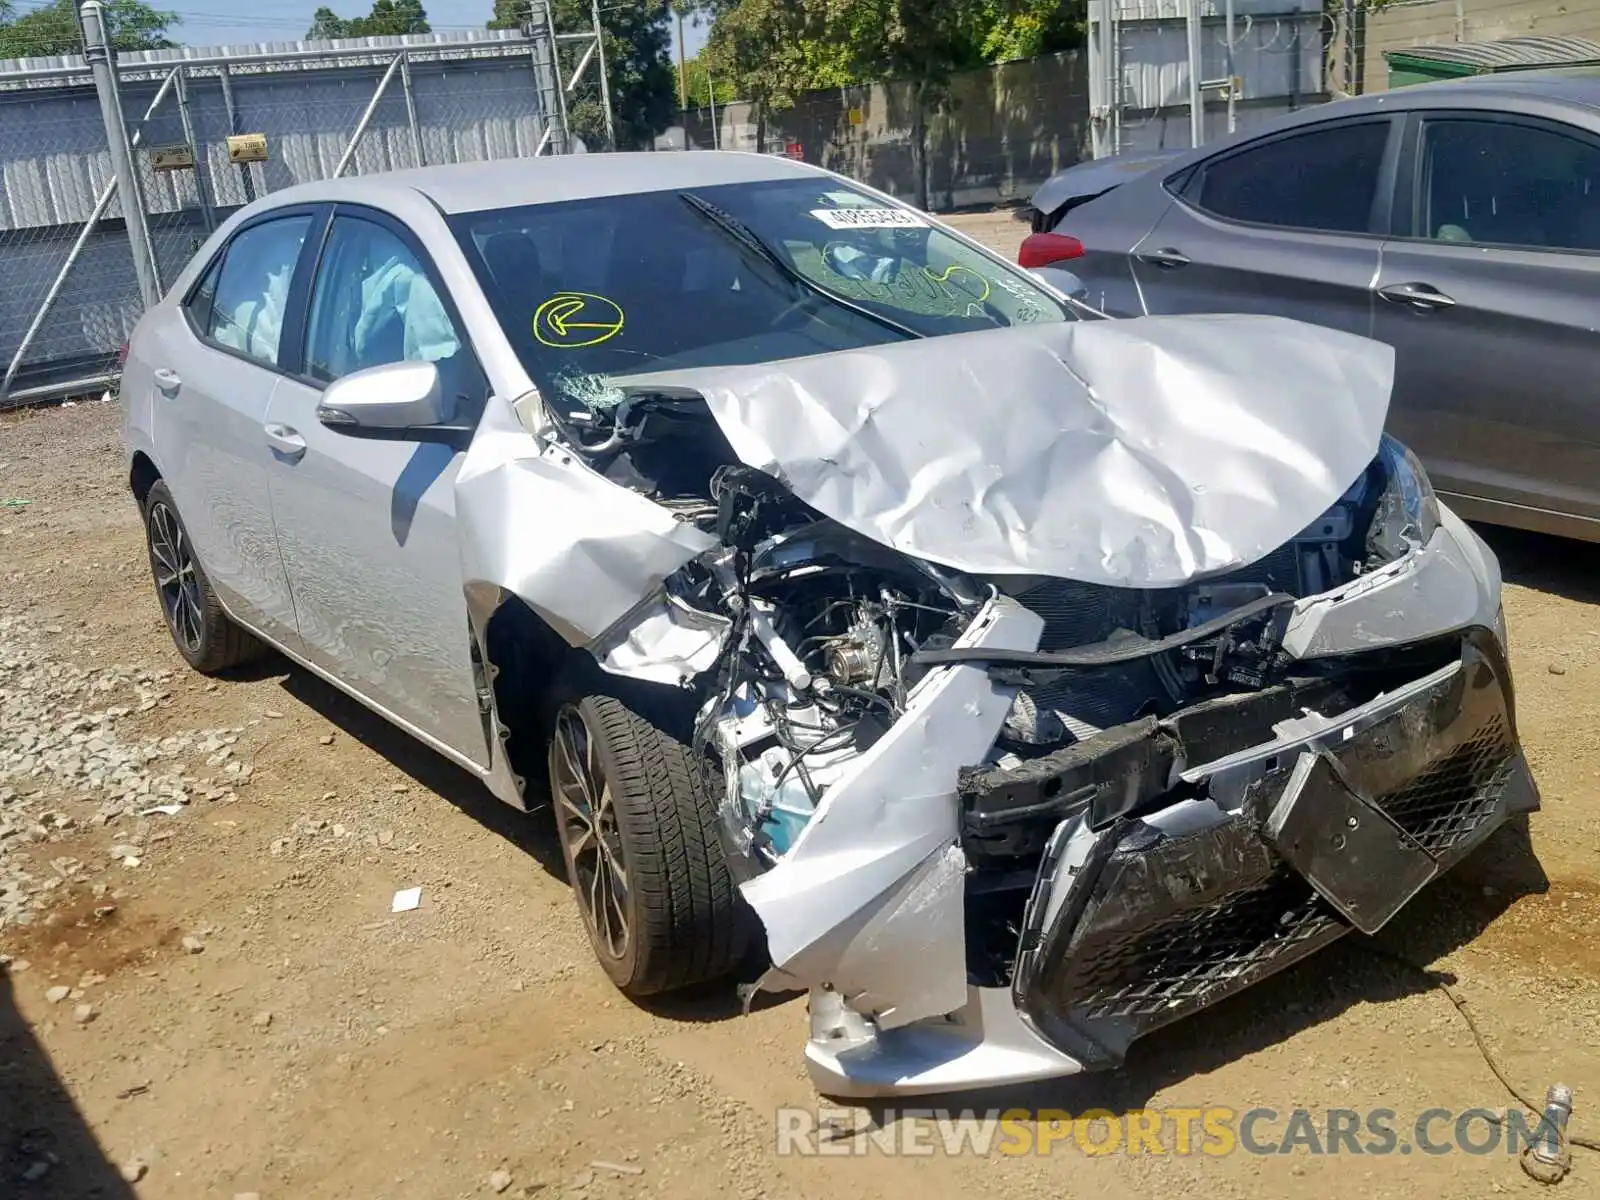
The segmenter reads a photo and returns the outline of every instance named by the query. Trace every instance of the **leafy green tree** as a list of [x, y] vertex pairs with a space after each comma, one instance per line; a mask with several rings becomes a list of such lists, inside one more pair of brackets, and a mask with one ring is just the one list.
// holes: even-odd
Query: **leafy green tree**
[[324, 5], [315, 12], [312, 25], [306, 35], [308, 40], [323, 40], [339, 38], [390, 36], [427, 33], [431, 31], [426, 12], [420, 0], [374, 0], [370, 13], [365, 17], [343, 18]]
[[[671, 123], [676, 109], [676, 75], [670, 58], [671, 24], [667, 0], [608, 0], [600, 6], [605, 58], [618, 146], [627, 147], [646, 146]], [[605, 146], [605, 121], [592, 63], [576, 94], [568, 100], [569, 125], [591, 149]], [[557, 31], [577, 33], [593, 28], [590, 0], [550, 0]], [[529, 0], [496, 0], [490, 29], [518, 29], [529, 16]], [[583, 51], [581, 44], [563, 43], [559, 49], [566, 79], [570, 80]]]
[[[16, 16], [14, 5], [7, 0], [0, 0], [0, 59], [81, 53], [82, 41], [74, 0], [59, 0]], [[176, 13], [157, 10], [138, 0], [106, 0], [105, 13], [110, 40], [115, 49], [128, 51], [171, 48], [177, 44], [167, 36], [168, 28], [181, 22]]]
[[724, 75], [714, 73], [708, 66], [703, 56], [698, 55], [686, 60], [684, 64], [684, 91], [689, 108], [706, 105], [709, 94], [719, 106], [723, 105], [740, 98], [731, 79]]

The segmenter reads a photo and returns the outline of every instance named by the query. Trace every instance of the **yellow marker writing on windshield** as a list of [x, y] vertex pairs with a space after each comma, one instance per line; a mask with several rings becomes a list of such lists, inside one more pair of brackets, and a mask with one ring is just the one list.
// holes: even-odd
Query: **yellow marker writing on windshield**
[[609, 298], [589, 293], [569, 291], [558, 293], [539, 305], [533, 316], [533, 335], [539, 343], [551, 348], [574, 349], [598, 345], [614, 337], [622, 331], [625, 319], [622, 308]]
[[[964, 294], [975, 298], [980, 304], [988, 300], [992, 290], [989, 280], [974, 270], [956, 263], [939, 273], [931, 267], [923, 267], [924, 273], [933, 283], [956, 286]], [[958, 272], [976, 279], [982, 288], [981, 294], [975, 292], [964, 284], [952, 283], [952, 279]]]

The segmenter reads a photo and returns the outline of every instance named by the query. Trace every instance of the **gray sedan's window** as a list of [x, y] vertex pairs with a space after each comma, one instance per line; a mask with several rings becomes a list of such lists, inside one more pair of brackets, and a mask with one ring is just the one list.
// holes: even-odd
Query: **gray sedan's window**
[[229, 242], [205, 331], [212, 341], [270, 365], [276, 366], [287, 294], [312, 217], [300, 215], [266, 222], [244, 230]]
[[1431, 240], [1600, 252], [1600, 149], [1593, 143], [1536, 126], [1504, 121], [1452, 119], [1427, 121], [1424, 125], [1420, 236]]
[[1318, 128], [1242, 150], [1204, 164], [1192, 193], [1199, 208], [1223, 218], [1264, 225], [1334, 232], [1367, 232], [1390, 128], [1388, 119]]
[[802, 286], [676, 192], [654, 192], [467, 214], [453, 219], [454, 228], [497, 315], [535, 381], [577, 402], [601, 406], [618, 395], [608, 382], [645, 371], [777, 360], [925, 336], [1072, 319], [1072, 312], [1019, 269], [981, 253], [919, 215], [830, 179], [804, 178], [690, 189], [691, 193], [739, 224], [826, 295]]

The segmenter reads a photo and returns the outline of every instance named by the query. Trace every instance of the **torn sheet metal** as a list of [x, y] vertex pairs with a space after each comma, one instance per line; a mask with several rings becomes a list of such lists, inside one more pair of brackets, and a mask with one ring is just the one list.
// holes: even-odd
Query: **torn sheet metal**
[[665, 578], [717, 543], [713, 537], [678, 521], [663, 508], [600, 477], [565, 448], [545, 444], [528, 433], [507, 401], [492, 397], [456, 479], [455, 494], [465, 581], [497, 585], [519, 596], [572, 645], [586, 645], [605, 634], [659, 590]]
[[679, 685], [712, 668], [731, 630], [733, 622], [719, 615], [695, 610], [668, 597], [635, 618], [618, 626], [617, 631], [594, 649], [601, 665], [607, 672], [647, 681]]
[[[966, 987], [965, 940], [961, 906], [964, 879], [947, 871], [929, 870], [937, 886], [896, 890], [931, 859], [940, 859], [956, 841], [959, 815], [955, 792], [959, 768], [982, 759], [998, 734], [1014, 697], [1014, 689], [997, 686], [980, 666], [934, 670], [911, 691], [904, 715], [832, 785], [787, 855], [767, 873], [743, 884], [741, 891], [764, 924], [773, 968], [768, 985], [804, 987], [829, 982], [847, 998], [870, 996], [874, 1014], [902, 1022], [946, 1012], [963, 1002]], [[996, 596], [955, 644], [1035, 649], [1043, 626], [1041, 619], [1006, 596]], [[879, 923], [899, 918], [901, 935], [920, 945], [943, 945], [952, 953], [930, 956], [917, 968], [855, 951], [857, 938], [876, 939]], [[894, 919], [879, 901], [892, 896], [903, 911]]]
[[1393, 351], [1368, 339], [1272, 316], [1184, 316], [1019, 327], [911, 341], [769, 364], [677, 371], [658, 378], [698, 388], [740, 459], [783, 480], [799, 498], [865, 536], [913, 556], [978, 574], [1032, 574], [1117, 586], [1164, 587], [1238, 569], [1277, 549], [1328, 509], [1371, 462], [1379, 444], [1393, 380]]

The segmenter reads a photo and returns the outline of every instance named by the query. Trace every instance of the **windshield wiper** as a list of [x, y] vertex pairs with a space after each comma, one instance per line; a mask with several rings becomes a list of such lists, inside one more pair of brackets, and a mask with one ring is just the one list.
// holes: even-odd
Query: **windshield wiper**
[[807, 276], [796, 268], [748, 226], [732, 214], [694, 193], [682, 192], [679, 196], [691, 209], [719, 228], [738, 244], [773, 267], [786, 279], [815, 294], [908, 338], [920, 338], [924, 336], [915, 330], [829, 289]]

